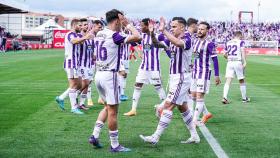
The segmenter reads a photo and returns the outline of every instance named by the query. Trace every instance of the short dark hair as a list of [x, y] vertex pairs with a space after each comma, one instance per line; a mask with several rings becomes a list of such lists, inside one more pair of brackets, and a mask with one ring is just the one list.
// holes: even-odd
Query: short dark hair
[[242, 36], [242, 32], [240, 31], [235, 31], [234, 34], [235, 38], [237, 36]]
[[85, 22], [89, 21], [85, 18], [83, 18], [79, 20], [81, 21], [79, 22]]
[[143, 18], [141, 22], [145, 23], [143, 24], [147, 26], [148, 26], [148, 24], [150, 20], [149, 18], [144, 18], [144, 20]]
[[193, 18], [188, 18], [187, 23], [186, 21], [187, 26], [189, 26], [193, 24], [197, 24], [198, 22], [198, 20]]
[[95, 24], [99, 24], [104, 25], [102, 21], [100, 20], [93, 20], [92, 23]]
[[210, 27], [210, 24], [205, 21], [203, 21], [198, 24], [206, 25], [206, 26], [209, 31]]
[[72, 19], [71, 23], [71, 27], [72, 27], [78, 23], [79, 21], [80, 23], [80, 19]]
[[119, 14], [123, 15], [124, 14], [120, 11], [116, 9], [113, 9], [107, 12], [106, 13], [106, 19], [107, 23], [111, 23], [113, 21], [117, 19], [119, 19], [118, 14]]
[[185, 18], [181, 17], [174, 17], [173, 16], [172, 21], [176, 21], [177, 19], [177, 21], [185, 26], [187, 26], [187, 22], [186, 22]]

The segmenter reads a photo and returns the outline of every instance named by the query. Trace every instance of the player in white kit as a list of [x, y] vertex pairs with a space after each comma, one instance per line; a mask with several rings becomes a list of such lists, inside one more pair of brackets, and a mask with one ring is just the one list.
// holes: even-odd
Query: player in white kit
[[[139, 33], [132, 25], [128, 23], [127, 19], [123, 15], [123, 13], [115, 9], [106, 12], [106, 19], [108, 24], [105, 29], [97, 33], [95, 39], [96, 67], [96, 71], [95, 82], [98, 92], [101, 97], [105, 102], [105, 105], [103, 109], [99, 114], [92, 135], [89, 139], [89, 143], [99, 148], [102, 147], [99, 142], [99, 135], [104, 124], [106, 120], [108, 120], [109, 138], [110, 136], [111, 145], [110, 152], [126, 152], [131, 150], [119, 144], [118, 137], [118, 121], [117, 117], [119, 101], [119, 84], [117, 74], [119, 70], [120, 64], [120, 51], [121, 45], [125, 43], [136, 42], [140, 41], [141, 37]], [[131, 35], [125, 37], [120, 33], [122, 25], [131, 32]]]
[[[142, 62], [138, 70], [138, 73], [136, 77], [136, 81], [133, 96], [132, 106], [130, 111], [124, 114], [124, 115], [129, 116], [134, 116], [136, 115], [136, 111], [141, 94], [142, 89], [144, 84], [152, 84], [155, 88], [155, 89], [158, 94], [161, 101], [163, 101], [166, 97], [166, 95], [162, 85], [160, 70], [160, 53], [161, 49], [153, 46], [150, 33], [149, 31], [148, 24], [150, 20], [149, 18], [146, 18], [141, 21], [142, 39], [141, 44], [143, 48], [143, 55]], [[160, 38], [160, 36], [156, 34], [157, 38]]]
[[[95, 62], [96, 58], [93, 54], [93, 56], [91, 60], [91, 70], [90, 70], [92, 73], [93, 74], [89, 80], [90, 80], [89, 87], [88, 85], [87, 92], [87, 106], [90, 107], [94, 105], [92, 99], [92, 83], [95, 73], [96, 66]], [[89, 21], [89, 25], [91, 25], [88, 27], [92, 27], [93, 32], [96, 37], [96, 34], [103, 29], [103, 25], [104, 25], [100, 19], [96, 18], [94, 19], [90, 19], [93, 21]], [[94, 46], [93, 44], [93, 48], [94, 50]]]
[[[188, 18], [186, 22], [187, 28], [187, 29], [185, 33], [187, 35], [191, 37], [191, 38], [192, 44], [195, 38], [195, 33], [197, 33], [197, 26], [198, 20], [193, 18]], [[160, 118], [164, 104], [164, 102], [160, 103], [162, 104], [155, 105], [155, 113], [156, 111], [155, 115], [158, 117], [156, 118]], [[192, 98], [190, 90], [188, 92], [188, 107], [193, 115], [193, 102], [196, 101], [192, 99], [194, 98]], [[191, 64], [190, 66], [192, 70], [193, 65]], [[190, 58], [192, 58], [192, 54], [188, 54], [190, 55]], [[167, 55], [169, 56], [171, 55], [168, 55], [168, 51], [167, 50]]]
[[[119, 75], [120, 87], [120, 100], [123, 101], [127, 101], [128, 99], [128, 98], [125, 94], [126, 84], [127, 76], [129, 72], [129, 56], [130, 54], [129, 49], [131, 45], [130, 43], [125, 43], [127, 44], [122, 44], [121, 49], [121, 63]], [[128, 31], [124, 29], [123, 33], [128, 35], [129, 33]]]
[[[88, 88], [90, 84], [93, 79], [93, 69], [95, 66], [93, 61], [94, 59], [93, 50], [94, 52], [94, 42], [93, 37], [92, 39], [88, 39], [84, 41], [82, 45], [81, 50], [79, 57], [79, 65], [78, 63], [80, 70], [80, 76], [82, 80], [81, 83], [81, 87], [79, 90], [80, 95], [80, 99], [79, 108], [84, 110], [88, 110], [88, 107], [85, 106], [85, 101], [87, 98]], [[97, 25], [91, 24], [89, 28], [89, 25], [88, 20], [84, 18], [85, 19], [81, 19], [82, 25], [82, 29], [81, 33], [84, 37], [88, 32], [90, 29], [94, 35], [95, 34], [102, 29], [102, 25]]]
[[[83, 38], [80, 33], [81, 29], [81, 24], [80, 20], [74, 18], [71, 22], [71, 31], [68, 32], [65, 36], [65, 53], [64, 68], [66, 72], [69, 84], [69, 88], [61, 95], [68, 94], [69, 94], [70, 101], [71, 107], [71, 112], [75, 113], [76, 114], [84, 114], [78, 109], [77, 98], [77, 91], [80, 87], [80, 80], [81, 82], [79, 75], [79, 57], [81, 50], [81, 44], [86, 40], [92, 38], [92, 34], [86, 34]], [[60, 99], [60, 97], [56, 97], [56, 100], [59, 105], [60, 108], [64, 110], [64, 103], [63, 99]]]
[[242, 32], [238, 31], [237, 30], [234, 34], [234, 38], [226, 43], [225, 51], [224, 56], [227, 60], [226, 75], [225, 74], [226, 80], [226, 82], [224, 86], [223, 96], [222, 103], [225, 104], [229, 104], [228, 98], [228, 94], [229, 88], [233, 78], [235, 73], [239, 81], [240, 85], [240, 89], [242, 97], [242, 102], [246, 103], [250, 101], [250, 98], [247, 97], [246, 92], [245, 75], [244, 71], [246, 66], [246, 55], [244, 49], [245, 42], [242, 40]]
[[173, 115], [173, 109], [177, 107], [180, 112], [181, 112], [182, 118], [191, 135], [191, 137], [185, 141], [180, 142], [183, 143], [199, 143], [200, 139], [194, 126], [193, 121], [192, 114], [188, 108], [187, 103], [188, 98], [187, 97], [188, 89], [190, 88], [191, 76], [191, 72], [190, 70], [192, 49], [191, 48], [191, 38], [190, 34], [185, 34], [186, 20], [182, 17], [173, 17], [171, 24], [171, 33], [165, 29], [165, 19], [161, 17], [159, 30], [164, 34], [166, 39], [165, 38], [164, 42], [159, 43], [153, 34], [152, 36], [153, 42], [156, 47], [166, 47], [170, 50], [171, 54], [170, 66], [169, 73], [170, 73], [169, 78], [170, 79], [169, 86], [169, 91], [167, 97], [165, 101], [164, 108], [157, 127], [156, 131], [150, 136], [146, 136], [140, 135], [140, 138], [146, 142], [154, 145], [158, 143], [161, 135], [171, 122]]

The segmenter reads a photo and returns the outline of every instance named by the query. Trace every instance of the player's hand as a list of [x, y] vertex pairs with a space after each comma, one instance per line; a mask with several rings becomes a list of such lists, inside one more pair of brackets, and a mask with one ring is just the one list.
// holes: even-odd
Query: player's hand
[[227, 51], [226, 53], [223, 49], [222, 53], [225, 59], [229, 58], [228, 57]]
[[90, 39], [94, 38], [94, 34], [90, 31], [91, 32], [87, 32], [89, 33], [85, 35], [85, 39]]
[[129, 23], [128, 19], [125, 17], [123, 16], [125, 15], [119, 14], [118, 15], [119, 19], [121, 23], [125, 28]]
[[165, 29], [165, 20], [162, 16], [160, 19], [160, 22], [159, 31], [163, 32]]
[[242, 64], [243, 68], [244, 69], [245, 69], [247, 64], [245, 63]]
[[215, 82], [216, 86], [220, 84], [221, 82], [220, 78], [218, 77], [220, 76], [215, 76]]
[[153, 32], [154, 30], [154, 21], [150, 20], [149, 22], [148, 29], [149, 27], [149, 32]]

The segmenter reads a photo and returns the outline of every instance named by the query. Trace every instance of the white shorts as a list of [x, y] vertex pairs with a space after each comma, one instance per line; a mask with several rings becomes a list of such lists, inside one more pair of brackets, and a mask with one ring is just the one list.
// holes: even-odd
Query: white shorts
[[79, 69], [75, 68], [66, 68], [64, 69], [66, 72], [68, 80], [69, 79], [79, 78], [80, 76]]
[[190, 91], [192, 92], [196, 92], [208, 94], [209, 93], [210, 85], [210, 80], [200, 79], [192, 79], [191, 82], [191, 86]]
[[118, 74], [117, 72], [107, 71], [97, 71], [95, 77], [95, 82], [99, 95], [107, 104], [111, 105], [115, 105], [120, 103], [119, 96], [119, 87]]
[[80, 76], [82, 79], [83, 80], [88, 80], [92, 81], [93, 79], [93, 73], [94, 73], [92, 68], [80, 68]]
[[153, 85], [161, 85], [161, 76], [159, 71], [148, 71], [140, 69], [139, 68], [138, 73], [136, 77], [136, 83], [152, 84]]
[[187, 104], [188, 96], [188, 91], [190, 87], [191, 81], [191, 73], [184, 73], [180, 74], [170, 74], [169, 81], [169, 91], [167, 95], [166, 101], [170, 102], [174, 104], [181, 105], [186, 102]]
[[226, 74], [225, 77], [228, 78], [234, 78], [235, 74], [236, 74], [238, 80], [244, 79], [245, 78], [244, 73], [244, 71], [243, 66], [241, 61], [229, 61], [227, 64], [226, 70]]

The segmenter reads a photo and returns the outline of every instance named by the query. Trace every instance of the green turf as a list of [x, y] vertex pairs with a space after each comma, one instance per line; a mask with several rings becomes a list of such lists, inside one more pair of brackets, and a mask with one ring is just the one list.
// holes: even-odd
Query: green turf
[[[158, 124], [153, 111], [153, 105], [160, 102], [152, 86], [146, 86], [143, 90], [137, 117], [128, 118], [121, 115], [130, 109], [131, 101], [123, 102], [120, 106], [119, 124], [120, 142], [124, 145], [132, 148], [133, 152], [113, 154], [108, 152], [109, 144], [107, 126], [101, 134], [101, 140], [104, 145], [103, 149], [95, 150], [88, 144], [87, 139], [91, 135], [93, 125], [102, 106], [98, 105], [93, 108], [83, 116], [74, 115], [70, 113], [68, 99], [66, 103], [67, 111], [63, 112], [59, 110], [53, 98], [67, 88], [66, 76], [62, 67], [64, 54], [62, 50], [42, 50], [0, 54], [0, 157], [79, 157], [215, 157], [214, 153], [201, 134], [201, 144], [191, 145], [179, 144], [180, 140], [188, 138], [189, 134], [186, 130], [178, 111], [175, 112], [174, 119], [156, 147], [145, 144], [141, 141], [138, 135], [143, 134], [147, 135], [152, 134]], [[208, 108], [214, 115], [207, 126], [229, 156], [238, 158], [243, 157], [279, 157], [280, 145], [280, 120], [279, 116], [280, 108], [280, 57], [250, 56], [248, 60], [248, 66], [246, 71], [248, 92], [253, 102], [246, 104], [241, 104], [239, 87], [236, 80], [230, 89], [229, 96], [231, 104], [225, 106], [220, 103], [223, 85], [217, 87], [212, 85], [210, 93], [206, 98], [206, 104]], [[139, 62], [132, 63], [127, 86], [127, 95], [132, 96], [134, 83]], [[164, 87], [168, 78], [168, 60], [163, 54], [162, 59], [162, 72]], [[225, 60], [220, 58], [221, 73], [224, 77]], [[96, 102], [96, 90], [94, 90], [93, 97]]]

